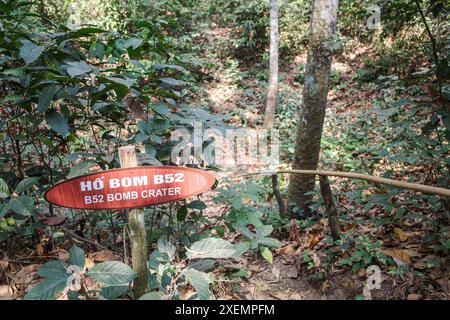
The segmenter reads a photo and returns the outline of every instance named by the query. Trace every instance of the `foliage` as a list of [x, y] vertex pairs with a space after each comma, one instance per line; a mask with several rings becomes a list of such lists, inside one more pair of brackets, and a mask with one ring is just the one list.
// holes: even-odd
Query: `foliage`
[[[85, 255], [82, 249], [74, 245], [70, 251], [70, 255], [68, 264], [60, 260], [51, 261], [44, 264], [38, 269], [38, 274], [45, 279], [32, 287], [24, 298], [28, 300], [50, 300], [56, 298], [63, 290], [69, 299], [93, 298], [95, 294], [100, 299], [113, 299], [125, 294], [129, 294], [129, 287], [136, 275], [132, 269], [127, 265], [121, 262], [115, 261], [109, 261], [97, 264], [88, 270], [85, 267]], [[100, 283], [100, 289], [92, 292], [87, 292], [84, 290], [85, 286], [83, 282], [86, 276]]]

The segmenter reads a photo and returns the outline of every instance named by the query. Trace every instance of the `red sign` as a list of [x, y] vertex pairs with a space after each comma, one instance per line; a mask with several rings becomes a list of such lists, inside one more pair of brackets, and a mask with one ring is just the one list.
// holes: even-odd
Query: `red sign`
[[215, 178], [209, 173], [202, 170], [184, 167], [166, 166], [145, 166], [141, 167], [108, 170], [72, 178], [58, 183], [45, 192], [44, 197], [47, 201], [59, 206], [68, 208], [102, 210], [144, 207], [185, 199], [204, 192], [214, 184]]

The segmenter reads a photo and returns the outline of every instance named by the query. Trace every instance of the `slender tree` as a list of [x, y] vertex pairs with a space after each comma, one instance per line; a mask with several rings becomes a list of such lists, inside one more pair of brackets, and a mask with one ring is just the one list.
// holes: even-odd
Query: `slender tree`
[[[325, 115], [327, 100], [329, 78], [333, 52], [333, 37], [335, 33], [338, 8], [338, 0], [314, 0], [311, 18], [306, 70], [303, 92], [303, 107], [300, 118], [293, 169], [308, 169], [313, 170], [317, 169], [320, 149], [320, 143]], [[291, 175], [288, 191], [288, 208], [291, 215], [296, 211], [292, 209], [297, 207], [306, 214], [310, 214], [309, 206], [312, 198], [308, 193], [314, 190], [315, 175]]]
[[278, 91], [278, 48], [279, 44], [278, 27], [278, 0], [270, 0], [270, 57], [269, 74], [268, 93], [267, 97], [264, 121], [264, 127], [271, 128], [273, 124], [274, 120], [276, 104], [276, 100]]

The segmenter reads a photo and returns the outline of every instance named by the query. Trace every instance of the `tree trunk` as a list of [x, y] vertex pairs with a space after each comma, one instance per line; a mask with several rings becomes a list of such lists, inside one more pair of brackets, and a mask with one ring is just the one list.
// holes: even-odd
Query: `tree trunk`
[[[325, 115], [327, 100], [329, 76], [331, 67], [333, 48], [333, 37], [335, 33], [338, 7], [338, 0], [314, 0], [310, 29], [308, 53], [303, 94], [303, 108], [300, 119], [299, 131], [298, 131], [293, 169], [302, 169], [317, 170], [320, 148], [320, 143]], [[314, 191], [315, 175], [292, 175], [288, 190], [288, 207], [291, 215], [295, 214], [297, 208], [307, 215], [311, 214], [309, 207], [313, 196], [304, 194]]]
[[[147, 238], [143, 211], [139, 209], [134, 209], [129, 212], [128, 218], [130, 233], [131, 249], [132, 269], [136, 272], [137, 276], [134, 281], [133, 292], [134, 299], [137, 299], [147, 292], [148, 284], [148, 278], [147, 261], [148, 257], [147, 246]], [[122, 168], [133, 167], [137, 167], [138, 165], [134, 146], [125, 146], [120, 148], [119, 149], [119, 155], [120, 163]]]
[[275, 115], [276, 101], [278, 90], [278, 45], [279, 41], [278, 32], [278, 0], [270, 0], [270, 59], [269, 74], [268, 93], [267, 97], [264, 121], [264, 128], [271, 128], [273, 125]]

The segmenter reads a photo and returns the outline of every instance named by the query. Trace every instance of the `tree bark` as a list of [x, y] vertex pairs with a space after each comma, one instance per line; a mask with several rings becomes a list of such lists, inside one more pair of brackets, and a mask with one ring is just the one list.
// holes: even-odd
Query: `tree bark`
[[[314, 0], [313, 9], [311, 19], [307, 62], [305, 80], [303, 91], [303, 109], [301, 113], [299, 129], [297, 137], [295, 156], [292, 169], [300, 169], [317, 170], [320, 148], [320, 143], [325, 115], [327, 100], [329, 77], [331, 66], [333, 50], [333, 37], [335, 33], [338, 7], [338, 0]], [[312, 214], [309, 208], [313, 196], [304, 194], [314, 191], [315, 175], [291, 175], [288, 191], [288, 207], [290, 215], [295, 215], [297, 208], [306, 215]]]
[[[133, 292], [134, 299], [137, 299], [147, 292], [148, 284], [148, 279], [147, 260], [148, 256], [147, 247], [147, 238], [143, 211], [139, 209], [134, 209], [129, 212], [128, 218], [130, 233], [132, 269], [136, 272], [137, 276], [134, 281]], [[133, 167], [137, 167], [138, 165], [134, 146], [127, 146], [119, 148], [119, 155], [120, 163], [122, 168]]]
[[268, 92], [264, 120], [264, 128], [272, 128], [275, 116], [276, 100], [278, 92], [278, 48], [279, 44], [278, 19], [278, 0], [270, 0], [270, 50], [269, 75]]

